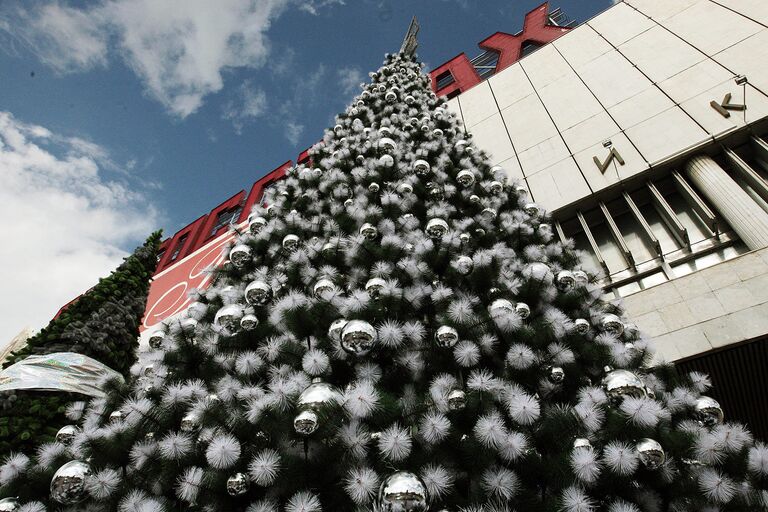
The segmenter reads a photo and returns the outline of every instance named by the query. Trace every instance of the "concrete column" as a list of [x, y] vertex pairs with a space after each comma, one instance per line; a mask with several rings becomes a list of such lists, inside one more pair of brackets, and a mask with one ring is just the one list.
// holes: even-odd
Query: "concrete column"
[[685, 165], [686, 174], [695, 186], [707, 199], [738, 235], [750, 250], [755, 250], [768, 246], [768, 215], [726, 172], [722, 167], [710, 157], [705, 155], [700, 155], [692, 158]]

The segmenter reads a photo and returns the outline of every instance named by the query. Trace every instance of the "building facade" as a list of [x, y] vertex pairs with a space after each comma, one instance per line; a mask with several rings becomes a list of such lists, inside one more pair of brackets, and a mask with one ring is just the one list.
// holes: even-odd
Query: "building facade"
[[[759, 0], [624, 0], [573, 29], [545, 4], [527, 14], [523, 28], [517, 35], [498, 32], [480, 43], [483, 53], [471, 60], [463, 53], [430, 72], [435, 92], [446, 97], [476, 145], [529, 190], [532, 199], [550, 211], [559, 237], [573, 238], [589, 263], [601, 273], [606, 297], [623, 303], [628, 315], [646, 335], [655, 338], [660, 360], [677, 361], [683, 370], [698, 369], [710, 373], [728, 415], [746, 422], [762, 438], [768, 438], [768, 391], [762, 375], [768, 358], [764, 340], [768, 333], [768, 127], [768, 1]], [[154, 325], [185, 310], [190, 289], [207, 286], [206, 268], [223, 262], [222, 248], [229, 242], [226, 226], [244, 222], [251, 207], [292, 162], [286, 162], [253, 185], [250, 193], [239, 192], [165, 241], [143, 326], [145, 337]], [[306, 150], [296, 163], [307, 161]]]

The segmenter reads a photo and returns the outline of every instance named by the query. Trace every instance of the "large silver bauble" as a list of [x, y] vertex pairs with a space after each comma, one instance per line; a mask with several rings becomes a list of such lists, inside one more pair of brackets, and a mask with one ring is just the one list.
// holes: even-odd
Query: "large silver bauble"
[[601, 320], [601, 326], [604, 331], [615, 336], [621, 336], [624, 330], [624, 324], [618, 316], [614, 314], [605, 314]]
[[359, 233], [369, 240], [375, 240], [378, 235], [378, 229], [370, 223], [365, 223], [359, 228]]
[[239, 326], [239, 322], [243, 315], [243, 308], [237, 304], [231, 304], [222, 307], [217, 312], [214, 319], [214, 324], [229, 330], [236, 330]]
[[499, 298], [494, 300], [491, 304], [488, 309], [490, 316], [493, 317], [504, 316], [510, 314], [515, 311], [515, 306], [510, 300]]
[[566, 291], [572, 289], [575, 284], [575, 279], [573, 273], [569, 270], [562, 270], [557, 273], [555, 281], [557, 286], [560, 290]]
[[256, 234], [260, 232], [268, 223], [267, 219], [262, 216], [254, 216], [249, 218], [249, 230], [252, 234]]
[[522, 271], [523, 276], [532, 281], [545, 282], [551, 282], [553, 279], [553, 274], [548, 264], [541, 262], [533, 262], [525, 266]]
[[236, 473], [227, 479], [226, 488], [229, 495], [234, 496], [240, 496], [244, 494], [248, 491], [249, 487], [249, 480], [247, 476], [243, 473]]
[[498, 194], [502, 192], [503, 190], [503, 184], [499, 181], [493, 180], [489, 185], [489, 192], [493, 194]]
[[643, 465], [647, 468], [653, 470], [657, 469], [664, 464], [666, 457], [662, 446], [655, 440], [648, 438], [640, 439], [636, 444], [636, 450]]
[[270, 285], [263, 281], [257, 280], [250, 283], [246, 288], [244, 294], [246, 300], [248, 304], [260, 306], [266, 305], [272, 298], [272, 289]]
[[404, 471], [398, 471], [385, 479], [380, 487], [378, 497], [378, 510], [381, 512], [426, 512], [428, 509], [428, 493], [426, 487], [419, 477], [412, 473]]
[[435, 333], [435, 339], [438, 346], [445, 348], [450, 348], [456, 345], [459, 340], [458, 332], [454, 327], [444, 325], [438, 328]]
[[602, 385], [607, 395], [613, 399], [621, 399], [625, 397], [629, 397], [640, 398], [646, 396], [646, 389], [644, 384], [638, 376], [628, 370], [619, 369], [608, 372], [602, 381]]
[[59, 429], [55, 437], [56, 442], [60, 443], [64, 445], [70, 445], [76, 436], [80, 431], [79, 427], [72, 425], [66, 425], [60, 429]]
[[419, 159], [413, 162], [412, 167], [413, 171], [419, 176], [425, 176], [429, 174], [431, 170], [431, 166], [427, 161], [422, 159]]
[[380, 137], [384, 138], [385, 137], [391, 137], [392, 135], [392, 130], [387, 126], [381, 126], [377, 131]]
[[386, 167], [388, 168], [393, 166], [394, 164], [394, 158], [389, 154], [385, 154], [381, 156], [380, 157], [378, 161], [381, 166]]
[[347, 319], [341, 318], [340, 319], [334, 320], [330, 326], [328, 331], [328, 335], [331, 340], [340, 341], [343, 330], [347, 323]]
[[493, 208], [484, 208], [481, 212], [481, 216], [482, 216], [487, 219], [490, 220], [494, 219], [497, 215], [497, 211]]
[[463, 187], [468, 187], [472, 186], [475, 182], [475, 178], [474, 173], [469, 170], [465, 169], [459, 172], [456, 177], [456, 181]]
[[84, 500], [87, 496], [87, 492], [85, 488], [86, 480], [93, 473], [90, 465], [85, 462], [76, 460], [66, 463], [57, 470], [52, 478], [50, 486], [50, 494], [53, 501], [63, 505], [74, 505]]
[[481, 202], [481, 198], [476, 194], [472, 194], [469, 199], [471, 203], [479, 203]]
[[585, 318], [579, 318], [574, 321], [574, 328], [577, 333], [584, 335], [588, 333], [590, 329], [590, 324]]
[[252, 330], [257, 327], [259, 322], [255, 314], [250, 313], [244, 315], [240, 321], [240, 326], [245, 330]]
[[539, 215], [541, 211], [541, 208], [535, 203], [530, 203], [524, 204], [523, 210], [530, 216], [534, 217]]
[[332, 406], [340, 403], [342, 397], [339, 391], [330, 384], [315, 379], [300, 395], [297, 402], [298, 407], [303, 410], [308, 409], [319, 411], [325, 407]]
[[438, 218], [433, 218], [428, 221], [426, 227], [426, 231], [427, 235], [434, 239], [440, 238], [445, 235], [448, 231], [448, 223], [444, 219]]
[[700, 396], [696, 401], [694, 406], [696, 418], [703, 424], [707, 426], [713, 426], [724, 423], [724, 413], [719, 403], [713, 398], [706, 396]]
[[413, 192], [413, 188], [411, 184], [407, 183], [400, 183], [397, 187], [397, 192], [402, 195], [408, 195], [412, 193]]
[[369, 184], [368, 187], [369, 192], [374, 193], [375, 193], [379, 192], [380, 188], [380, 186], [378, 183], [374, 182], [373, 182]]
[[461, 233], [459, 236], [461, 243], [467, 243], [470, 241], [471, 237], [472, 236], [468, 233]]
[[397, 146], [396, 142], [392, 139], [388, 137], [382, 137], [378, 142], [378, 149], [384, 152], [389, 153], [393, 152]]
[[455, 266], [458, 272], [462, 275], [467, 275], [471, 273], [473, 269], [473, 260], [469, 256], [463, 255], [457, 258]]
[[438, 128], [437, 128], [433, 130], [432, 133], [434, 137], [438, 138], [442, 137], [444, 133], [442, 129]]
[[150, 336], [148, 342], [150, 347], [156, 350], [161, 347], [166, 335], [165, 331], [161, 329], [156, 329], [158, 330], [153, 331]]
[[190, 317], [185, 317], [187, 318], [182, 318], [179, 322], [180, 327], [182, 331], [186, 334], [190, 334], [194, 332], [199, 322], [196, 318]]
[[388, 91], [385, 95], [385, 100], [389, 103], [393, 103], [398, 100], [397, 99], [397, 94], [393, 91]]
[[448, 392], [447, 400], [448, 406], [450, 410], [455, 411], [463, 409], [466, 405], [466, 395], [464, 391], [459, 389], [455, 389]]
[[19, 510], [21, 506], [17, 499], [12, 497], [0, 499], [0, 512], [15, 512]]
[[331, 280], [326, 278], [322, 278], [316, 282], [313, 288], [313, 292], [315, 296], [320, 297], [327, 293], [333, 292], [336, 288], [334, 284]]
[[299, 243], [299, 237], [294, 234], [288, 234], [283, 238], [282, 245], [283, 249], [287, 251], [292, 252], [298, 249]]
[[563, 368], [558, 366], [554, 366], [549, 368], [548, 374], [547, 376], [548, 380], [554, 384], [559, 384], [563, 382], [565, 378], [565, 372]]
[[229, 257], [230, 260], [234, 266], [240, 268], [247, 264], [251, 259], [251, 249], [248, 245], [244, 244], [237, 244], [230, 250]]
[[319, 425], [319, 420], [317, 414], [311, 410], [304, 410], [299, 412], [295, 418], [293, 423], [295, 431], [299, 434], [307, 436], [315, 432]]
[[374, 277], [366, 282], [365, 289], [371, 298], [375, 299], [379, 298], [382, 290], [386, 284], [385, 280], [378, 277]]
[[361, 320], [350, 320], [345, 326], [342, 332], [341, 339], [341, 347], [348, 353], [358, 356], [363, 356], [369, 353], [375, 346], [377, 339], [377, 334], [375, 328], [368, 322]]

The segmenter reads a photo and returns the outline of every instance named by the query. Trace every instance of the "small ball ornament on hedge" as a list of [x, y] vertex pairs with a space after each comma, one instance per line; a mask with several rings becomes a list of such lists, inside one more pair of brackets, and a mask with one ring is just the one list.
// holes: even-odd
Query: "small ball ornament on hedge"
[[419, 176], [425, 176], [429, 174], [431, 170], [430, 164], [426, 160], [420, 159], [415, 161], [412, 165], [414, 172]]
[[474, 184], [475, 180], [474, 174], [470, 171], [465, 169], [461, 171], [457, 174], [456, 181], [463, 187], [469, 187]]
[[449, 228], [447, 223], [444, 219], [438, 218], [433, 218], [428, 221], [426, 228], [427, 235], [434, 239], [443, 237], [447, 233]]
[[294, 234], [288, 234], [283, 238], [282, 245], [283, 249], [289, 252], [292, 252], [298, 249], [299, 243], [299, 237]]
[[374, 277], [366, 282], [365, 289], [369, 296], [374, 299], [379, 299], [381, 292], [385, 286], [387, 282], [383, 279], [378, 277]]
[[215, 315], [214, 324], [220, 327], [230, 330], [235, 330], [239, 325], [240, 320], [243, 315], [243, 311], [242, 307], [236, 304], [230, 304], [219, 309]]
[[9, 497], [0, 499], [0, 512], [17, 512], [21, 507], [21, 505], [17, 499], [13, 497]]
[[338, 319], [333, 321], [330, 326], [328, 332], [328, 337], [332, 340], [340, 341], [343, 330], [347, 323], [347, 320], [343, 318]]
[[469, 256], [463, 255], [456, 259], [455, 265], [458, 272], [462, 275], [467, 275], [471, 273], [473, 269], [473, 260]]
[[248, 245], [242, 244], [237, 244], [230, 250], [229, 257], [230, 260], [234, 266], [240, 268], [246, 265], [251, 259], [251, 249]]
[[369, 240], [375, 240], [378, 235], [378, 229], [370, 223], [365, 223], [359, 228], [359, 233]]
[[466, 405], [466, 393], [462, 390], [458, 389], [454, 389], [449, 392], [447, 397], [447, 401], [449, 409], [453, 411], [457, 411], [463, 409]]
[[622, 335], [625, 326], [621, 319], [617, 315], [613, 314], [605, 314], [601, 320], [601, 326], [602, 330], [617, 337]]
[[240, 325], [242, 329], [247, 330], [252, 330], [257, 327], [259, 322], [255, 314], [250, 313], [244, 315], [240, 321]]

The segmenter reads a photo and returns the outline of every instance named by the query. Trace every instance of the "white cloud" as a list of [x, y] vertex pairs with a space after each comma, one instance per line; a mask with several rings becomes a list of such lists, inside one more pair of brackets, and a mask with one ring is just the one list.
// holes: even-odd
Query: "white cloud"
[[338, 70], [337, 75], [338, 73], [339, 84], [342, 90], [345, 95], [350, 95], [360, 91], [360, 83], [364, 81], [364, 76], [362, 71], [358, 68], [345, 67]]
[[[174, 115], [183, 118], [197, 111], [207, 95], [220, 91], [224, 85], [223, 72], [229, 68], [261, 68], [266, 62], [271, 48], [266, 34], [272, 23], [292, 4], [313, 15], [325, 7], [344, 4], [342, 0], [186, 0], [180, 3], [176, 0], [101, 0], [96, 3], [81, 7], [68, 6], [53, 0], [35, 8], [0, 11], [0, 29], [33, 50], [43, 62], [61, 72], [81, 71], [108, 64], [109, 51], [114, 49], [142, 81], [149, 96], [161, 102]], [[5, 41], [6, 50], [16, 54], [15, 44]]]
[[223, 108], [222, 117], [232, 122], [236, 132], [240, 134], [245, 124], [261, 116], [265, 113], [267, 105], [267, 99], [264, 91], [254, 86], [251, 80], [246, 80], [240, 86], [237, 91], [237, 98], [226, 103]]
[[0, 190], [0, 237], [0, 266], [3, 270], [3, 292], [0, 296], [0, 308], [3, 320], [0, 324], [0, 348], [26, 326], [42, 328], [60, 307], [86, 290], [115, 268], [126, 254], [121, 245], [144, 238], [157, 226], [157, 212], [149, 205], [145, 196], [123, 181], [105, 177], [106, 170], [129, 172], [113, 162], [104, 148], [83, 139], [59, 136], [43, 127], [22, 122], [9, 113], [0, 111], [0, 174], [4, 182]]
[[293, 121], [289, 121], [285, 123], [284, 132], [286, 139], [294, 145], [298, 144], [299, 140], [305, 129], [305, 126], [297, 122]]
[[319, 64], [315, 71], [303, 77], [292, 82], [289, 98], [280, 105], [277, 111], [277, 117], [272, 118], [274, 123], [283, 127], [285, 137], [294, 145], [298, 144], [305, 128], [300, 121], [300, 117], [307, 109], [316, 105], [321, 97], [322, 85], [328, 74], [325, 65]]

